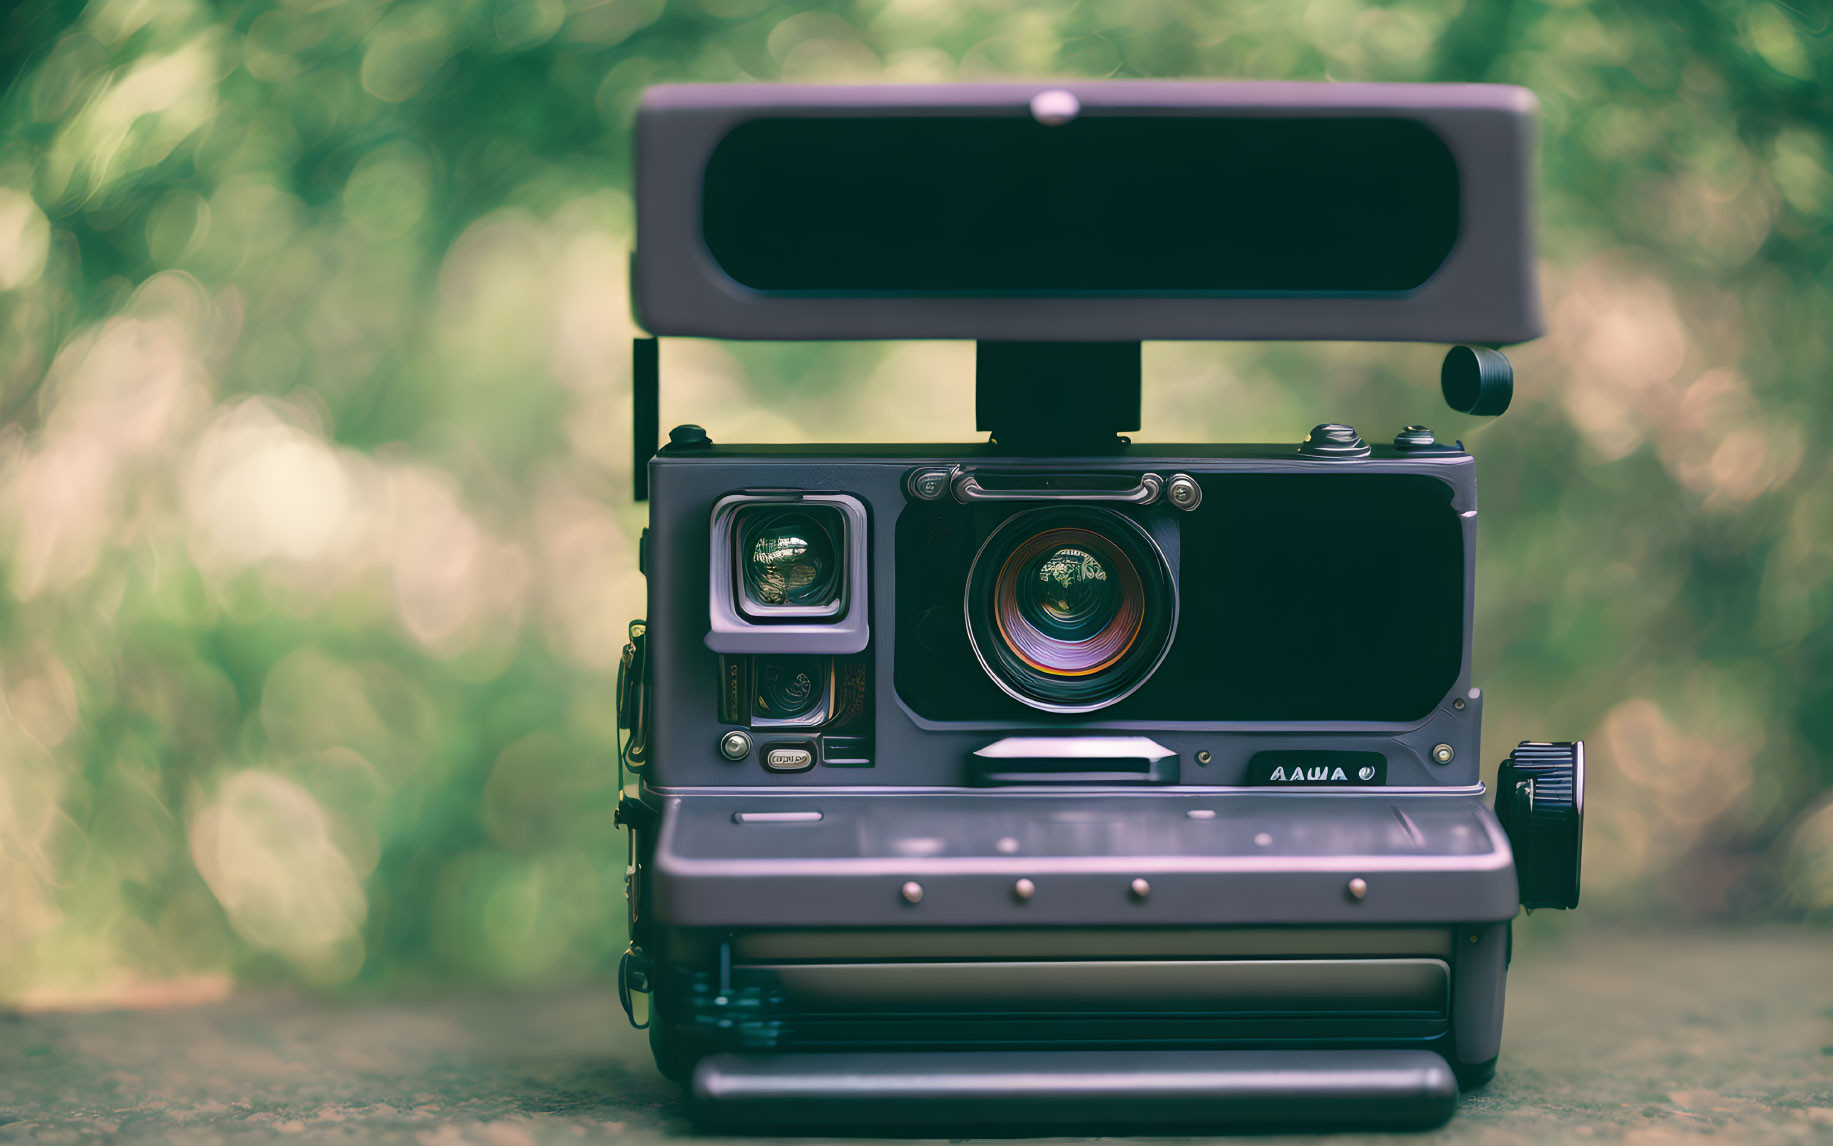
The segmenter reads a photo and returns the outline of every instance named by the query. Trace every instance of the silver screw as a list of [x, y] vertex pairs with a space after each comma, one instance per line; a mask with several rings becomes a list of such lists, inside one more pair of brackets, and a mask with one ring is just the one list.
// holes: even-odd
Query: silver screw
[[1029, 901], [1035, 893], [1035, 884], [1030, 879], [1021, 878], [1013, 885], [1013, 896], [1020, 901]]
[[921, 885], [913, 880], [903, 884], [900, 890], [900, 894], [905, 901], [913, 905], [920, 903], [924, 895], [924, 891]]
[[729, 760], [736, 761], [744, 759], [750, 753], [752, 742], [749, 734], [740, 730], [733, 730], [726, 733], [720, 740], [719, 747], [721, 754]]
[[1347, 893], [1351, 899], [1359, 901], [1364, 899], [1368, 890], [1367, 882], [1362, 877], [1356, 877], [1349, 881], [1346, 888]]
[[1149, 896], [1151, 888], [1149, 882], [1143, 878], [1135, 878], [1130, 885], [1130, 893], [1135, 900], [1143, 901]]
[[1195, 755], [1196, 762], [1200, 765], [1208, 765], [1212, 760], [1212, 753], [1208, 750], [1199, 750]]
[[1193, 510], [1201, 504], [1202, 492], [1196, 481], [1187, 474], [1173, 474], [1166, 486], [1166, 494], [1172, 504], [1183, 510]]
[[1448, 744], [1441, 743], [1434, 747], [1431, 754], [1433, 760], [1440, 764], [1448, 764], [1454, 759], [1455, 753], [1453, 748]]

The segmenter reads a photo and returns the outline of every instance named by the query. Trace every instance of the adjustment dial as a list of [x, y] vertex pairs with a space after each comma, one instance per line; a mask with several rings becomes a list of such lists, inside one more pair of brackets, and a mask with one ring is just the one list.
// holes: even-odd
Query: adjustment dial
[[1520, 901], [1525, 908], [1575, 908], [1579, 900], [1584, 794], [1584, 743], [1579, 741], [1564, 743], [1523, 742], [1498, 770], [1496, 812], [1514, 850]]

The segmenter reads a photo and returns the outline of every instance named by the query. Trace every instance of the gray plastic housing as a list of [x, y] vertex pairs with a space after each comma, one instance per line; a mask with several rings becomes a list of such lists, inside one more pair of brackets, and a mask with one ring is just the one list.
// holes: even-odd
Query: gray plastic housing
[[[653, 907], [659, 920], [679, 927], [1041, 927], [1335, 926], [1500, 923], [1519, 910], [1512, 851], [1493, 813], [1478, 797], [1394, 795], [1372, 788], [1367, 794], [1299, 792], [1197, 796], [1170, 791], [920, 794], [689, 795], [664, 801], [653, 863]], [[1032, 894], [1018, 899], [1011, 890], [1020, 878], [1033, 882]], [[916, 903], [899, 893], [912, 880], [923, 889]], [[804, 817], [754, 818], [772, 812], [802, 812]]]
[[[652, 511], [647, 556], [651, 747], [644, 785], [658, 794], [705, 788], [788, 790], [821, 787], [883, 792], [962, 788], [973, 754], [1005, 736], [1062, 734], [1148, 737], [1177, 754], [1179, 787], [1232, 790], [1245, 784], [1248, 759], [1261, 750], [1380, 751], [1387, 759], [1387, 791], [1478, 792], [1482, 696], [1470, 679], [1477, 505], [1474, 460], [1462, 451], [1410, 453], [1379, 445], [1367, 459], [1302, 458], [1293, 445], [1164, 446], [1154, 444], [1096, 456], [1018, 459], [994, 446], [717, 446], [661, 453], [651, 462]], [[893, 677], [897, 643], [908, 638], [894, 622], [897, 574], [895, 521], [911, 503], [907, 478], [917, 468], [992, 465], [1007, 473], [1209, 473], [1424, 474], [1446, 483], [1463, 544], [1462, 653], [1455, 681], [1428, 715], [1409, 723], [1126, 721], [1098, 711], [1071, 717], [1039, 712], [1000, 721], [940, 721], [922, 718], [899, 697]], [[773, 738], [756, 729], [756, 750], [737, 762], [720, 754], [720, 738], [739, 726], [718, 720], [719, 660], [708, 644], [712, 517], [715, 505], [732, 493], [760, 489], [844, 492], [858, 499], [869, 518], [868, 622], [872, 637], [875, 764], [871, 768], [816, 766], [800, 773], [768, 773], [759, 762]], [[1407, 656], [1406, 649], [1357, 649], [1375, 674], [1385, 658]], [[777, 651], [823, 652], [822, 646], [788, 644]], [[1451, 748], [1451, 759], [1441, 763], [1432, 756], [1440, 744]]]
[[[656, 982], [690, 967], [714, 975], [722, 964], [702, 948], [728, 943], [737, 963], [768, 958], [746, 945], [792, 943], [794, 963], [876, 971], [897, 999], [911, 993], [889, 961], [950, 958], [981, 970], [1040, 956], [1017, 935], [1074, 936], [1101, 949], [1097, 960], [1059, 940], [1043, 940], [1043, 958], [1081, 960], [1053, 974], [1086, 976], [1086, 995], [1131, 961], [1163, 961], [1202, 935], [1274, 958], [1283, 982], [1367, 970], [1381, 954], [1442, 958], [1441, 1001], [1430, 1018], [1349, 1015], [1323, 1020], [1230, 1018], [1216, 1028], [1215, 1045], [1280, 1046], [1307, 1039], [1426, 1047], [1481, 1078], [1500, 1048], [1510, 921], [1520, 908], [1513, 854], [1479, 783], [1481, 695], [1470, 682], [1477, 509], [1474, 460], [1460, 449], [1403, 450], [1377, 445], [1366, 458], [1304, 458], [1294, 445], [1130, 446], [1100, 455], [1024, 458], [992, 446], [709, 446], [667, 449], [651, 462], [652, 517], [646, 548], [652, 733], [640, 794], [654, 816], [637, 849], [638, 923], [662, 961]], [[910, 480], [919, 471], [959, 467], [1006, 473], [1422, 475], [1443, 483], [1461, 544], [1461, 654], [1454, 682], [1424, 717], [1407, 723], [1126, 721], [1100, 711], [983, 722], [925, 720], [901, 700], [896, 684], [896, 653], [897, 521], [923, 505]], [[739, 726], [718, 720], [719, 655], [707, 646], [716, 507], [732, 495], [764, 490], [846, 493], [865, 510], [868, 578], [861, 587], [871, 639], [873, 763], [773, 773], [761, 761], [774, 740], [807, 742], [806, 732], [752, 728], [753, 749], [737, 762], [720, 754], [720, 738]], [[972, 763], [990, 744], [1052, 734], [1149, 744], [1155, 784], [971, 787]], [[1248, 787], [1248, 758], [1269, 748], [1380, 752], [1388, 760], [1385, 786]], [[739, 1088], [701, 1098], [746, 1118], [798, 1088], [819, 1104], [834, 1078], [777, 1057], [722, 1061], [701, 1081]], [[1075, 1038], [1134, 1040], [1172, 1037], [1147, 1018], [1108, 1016]], [[994, 1015], [991, 1028], [960, 1017], [946, 1024], [962, 1046], [979, 1045], [1012, 1019]], [[872, 1082], [890, 1100], [924, 1079], [877, 1058], [888, 1074]], [[907, 1020], [863, 1025], [879, 1042], [926, 1038]], [[1058, 1041], [1075, 1016], [1037, 1015], [1037, 1038]], [[1407, 649], [1359, 648], [1371, 674]], [[685, 1031], [701, 1020], [662, 1009], [660, 1023]], [[1028, 1102], [1020, 1087], [992, 1107], [1009, 1113]], [[959, 1047], [928, 1061], [946, 1075]], [[814, 1048], [848, 1045], [849, 1034], [826, 1035]], [[1100, 1087], [1068, 1070], [1061, 1085]], [[808, 1049], [794, 1027], [783, 1048]]]
[[[934, 338], [1027, 341], [1125, 341], [1179, 339], [1339, 339], [1510, 344], [1542, 333], [1532, 214], [1533, 94], [1519, 87], [1496, 85], [1071, 80], [1055, 82], [876, 86], [745, 84], [657, 86], [646, 91], [636, 124], [637, 245], [632, 265], [633, 305], [639, 322], [653, 334], [743, 339], [798, 340]], [[1079, 105], [1079, 117], [1190, 116], [1273, 119], [1364, 117], [1412, 119], [1438, 135], [1457, 163], [1460, 217], [1455, 245], [1432, 277], [1413, 290], [1362, 294], [1165, 292], [1045, 297], [927, 293], [856, 295], [760, 291], [741, 286], [714, 260], [703, 234], [702, 199], [707, 160], [730, 131], [747, 121], [789, 117], [910, 116], [940, 118], [1032, 117], [1032, 99], [1046, 91], [1067, 91]], [[1342, 183], [1353, 189], [1357, 172], [1345, 169]]]

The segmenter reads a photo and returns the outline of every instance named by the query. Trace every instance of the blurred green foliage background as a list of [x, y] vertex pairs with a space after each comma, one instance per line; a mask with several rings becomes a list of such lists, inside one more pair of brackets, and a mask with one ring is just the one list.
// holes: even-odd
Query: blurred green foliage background
[[[237, 981], [526, 983], [603, 974], [623, 942], [611, 681], [625, 622], [642, 612], [628, 456], [629, 124], [643, 85], [674, 80], [885, 80], [1073, 76], [1509, 81], [1531, 87], [1544, 104], [1540, 202], [1550, 336], [1517, 353], [1517, 405], [1494, 425], [1448, 415], [1437, 398], [1435, 348], [1358, 345], [1148, 345], [1145, 440], [1294, 440], [1318, 420], [1351, 420], [1376, 437], [1421, 420], [1473, 447], [1483, 481], [1478, 680], [1487, 690], [1489, 768], [1516, 739], [1587, 736], [1593, 748], [1585, 910], [1572, 919], [1833, 917], [1833, 229], [1828, 9], [1755, 3], [1204, 0], [837, 0], [804, 9], [768, 0], [96, 0], [22, 4], [0, 19], [0, 562], [0, 1004], [54, 1006], [213, 996]], [[663, 422], [702, 421], [722, 440], [949, 440], [972, 435], [970, 345], [738, 345], [665, 342]]]

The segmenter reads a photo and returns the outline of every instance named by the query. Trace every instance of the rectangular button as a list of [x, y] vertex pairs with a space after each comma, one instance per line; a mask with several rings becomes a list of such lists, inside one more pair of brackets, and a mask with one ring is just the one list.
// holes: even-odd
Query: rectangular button
[[821, 811], [736, 812], [733, 816], [734, 822], [742, 824], [767, 823], [807, 823], [821, 821], [822, 815]]
[[793, 772], [805, 770], [813, 765], [813, 755], [811, 750], [804, 746], [780, 746], [767, 749], [764, 758], [764, 764], [767, 769], [780, 772]]

